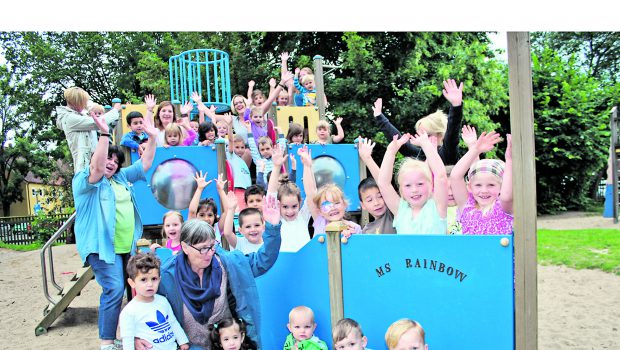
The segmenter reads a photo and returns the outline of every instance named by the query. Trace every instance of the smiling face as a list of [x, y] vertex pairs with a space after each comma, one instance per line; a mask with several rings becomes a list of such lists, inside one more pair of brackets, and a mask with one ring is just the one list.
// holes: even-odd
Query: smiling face
[[364, 350], [367, 344], [367, 338], [361, 335], [358, 331], [352, 330], [345, 338], [339, 341], [334, 344], [334, 350]]
[[281, 198], [280, 203], [280, 212], [283, 219], [287, 221], [292, 221], [296, 219], [299, 213], [300, 209], [300, 203], [298, 197], [295, 195], [286, 195]]
[[205, 135], [206, 140], [213, 141], [215, 140], [216, 133], [212, 128], [211, 130], [207, 131]]
[[169, 124], [174, 121], [174, 114], [172, 105], [168, 105], [163, 107], [159, 110], [159, 118], [164, 129], [168, 124]]
[[280, 106], [287, 106], [289, 102], [289, 97], [287, 93], [285, 91], [284, 93], [280, 93], [277, 98], [277, 105]]
[[146, 273], [139, 271], [134, 279], [128, 278], [128, 282], [132, 288], [134, 288], [136, 292], [135, 298], [140, 301], [149, 302], [154, 300], [154, 296], [157, 292], [160, 280], [160, 270], [153, 268], [155, 269], [151, 269]]
[[243, 342], [245, 335], [239, 331], [239, 327], [236, 323], [228, 327], [219, 329], [220, 342], [223, 350], [237, 350], [241, 349], [241, 345]]
[[400, 185], [400, 190], [402, 198], [406, 200], [412, 208], [422, 208], [427, 201], [432, 195], [432, 186], [430, 181], [428, 180], [423, 172], [415, 170], [411, 170], [401, 175], [399, 179]]
[[199, 123], [195, 121], [190, 121], [190, 125], [193, 130], [197, 133], [198, 133], [199, 125]]
[[258, 126], [262, 127], [264, 122], [264, 117], [258, 112], [253, 112], [251, 116], [251, 118], [252, 122]]
[[262, 236], [265, 228], [265, 225], [260, 215], [256, 213], [254, 214], [246, 215], [241, 219], [240, 217], [240, 225], [239, 230], [242, 235], [251, 243], [255, 244], [259, 244], [263, 242]]
[[253, 104], [256, 106], [261, 106], [265, 99], [264, 95], [262, 94], [256, 94], [253, 98]]
[[240, 115], [244, 111], [246, 107], [244, 98], [241, 96], [236, 96], [233, 100], [233, 106], [235, 111]]
[[167, 239], [173, 241], [175, 246], [180, 243], [180, 233], [182, 224], [181, 220], [178, 215], [168, 215], [165, 219], [163, 224], [163, 228]]
[[484, 208], [493, 205], [499, 196], [501, 188], [501, 183], [498, 177], [488, 172], [479, 172], [469, 181], [468, 188], [479, 207]]
[[384, 200], [378, 188], [379, 187], [371, 187], [361, 192], [361, 204], [362, 208], [369, 212], [374, 218], [378, 218], [385, 214], [386, 208]]
[[212, 226], [214, 226], [216, 215], [213, 211], [212, 208], [206, 205], [204, 205], [198, 210], [197, 214], [197, 218], [207, 222], [208, 223]]
[[116, 173], [120, 165], [119, 164], [119, 160], [116, 154], [111, 154], [106, 160], [104, 174], [105, 177], [109, 179], [110, 178]]
[[328, 191], [321, 199], [320, 211], [324, 218], [329, 222], [337, 221], [342, 220], [346, 212], [346, 204], [343, 198]]
[[227, 136], [228, 132], [228, 125], [223, 121], [219, 121], [216, 123], [217, 129], [217, 136], [219, 137], [223, 137]]

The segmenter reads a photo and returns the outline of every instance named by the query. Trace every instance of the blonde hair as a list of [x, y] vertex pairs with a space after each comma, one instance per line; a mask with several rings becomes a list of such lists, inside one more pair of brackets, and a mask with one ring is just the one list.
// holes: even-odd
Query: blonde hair
[[344, 192], [336, 185], [332, 183], [328, 183], [320, 187], [312, 200], [316, 207], [320, 209], [322, 201], [328, 196], [326, 195], [330, 195], [334, 198], [340, 198], [344, 202], [345, 208], [348, 208], [349, 203], [345, 196]]
[[247, 103], [245, 97], [241, 95], [237, 94], [238, 95], [234, 95], [231, 100], [230, 105], [231, 112], [236, 115], [239, 115], [234, 107], [234, 102], [237, 97], [241, 97], [244, 107], [247, 107]]
[[302, 78], [302, 84], [304, 84], [309, 81], [315, 82], [314, 81], [314, 75], [310, 73], [306, 75]]
[[64, 97], [67, 103], [70, 107], [74, 107], [80, 110], [80, 111], [84, 110], [87, 106], [88, 101], [90, 98], [89, 94], [81, 88], [77, 87], [71, 87], [64, 90]]
[[350, 333], [354, 331], [358, 334], [360, 338], [364, 336], [363, 332], [359, 323], [352, 319], [348, 318], [344, 318], [339, 320], [333, 328], [332, 331], [333, 344], [334, 344], [346, 338]]
[[397, 181], [399, 188], [400, 193], [400, 188], [402, 184], [402, 178], [404, 175], [414, 171], [418, 171], [422, 173], [426, 179], [430, 182], [432, 182], [432, 173], [429, 165], [425, 162], [418, 160], [412, 158], [406, 157], [402, 162], [398, 171], [397, 176]]
[[291, 321], [295, 315], [301, 314], [312, 317], [311, 318], [312, 322], [314, 322], [314, 314], [312, 309], [306, 306], [300, 305], [301, 306], [294, 307], [289, 313], [289, 322], [291, 322]]
[[422, 118], [416, 122], [415, 127], [417, 132], [421, 126], [425, 130], [427, 134], [439, 134], [442, 139], [445, 134], [447, 129], [447, 125], [448, 117], [443, 111], [437, 109], [437, 111], [427, 116]]
[[327, 131], [331, 133], [331, 130], [329, 122], [325, 120], [319, 120], [319, 121], [316, 126], [316, 130], [322, 129], [326, 129]]
[[422, 340], [423, 344], [425, 344], [425, 334], [424, 330], [421, 325], [417, 322], [413, 320], [407, 319], [400, 319], [390, 325], [386, 332], [385, 337], [385, 341], [388, 348], [390, 350], [394, 349], [398, 343], [403, 334], [411, 329], [415, 329], [419, 333]]
[[260, 145], [264, 145], [269, 144], [267, 145], [273, 146], [273, 143], [270, 137], [266, 136], [263, 136], [258, 139], [258, 144]]
[[262, 112], [262, 108], [258, 106], [252, 106], [250, 110], [250, 117], [255, 114], [257, 114], [263, 116]]
[[98, 104], [94, 104], [88, 109], [88, 113], [94, 112], [105, 113], [105, 111], [104, 107]]
[[162, 224], [161, 234], [161, 238], [166, 238], [165, 231], [164, 226], [165, 228], [165, 222], [168, 217], [173, 216], [177, 216], [182, 224], [184, 223], [184, 220], [182, 214], [177, 211], [168, 211], [163, 215]]
[[182, 129], [180, 125], [174, 122], [173, 122], [169, 124], [168, 125], [165, 129], [164, 144], [168, 145], [167, 137], [170, 135], [179, 135], [179, 146], [184, 140], [184, 134]]
[[[240, 142], [244, 143], [245, 146], [245, 142], [246, 143], [244, 139], [241, 135], [237, 134], [235, 134], [233, 139], [233, 143]], [[230, 133], [230, 130], [229, 131]]]

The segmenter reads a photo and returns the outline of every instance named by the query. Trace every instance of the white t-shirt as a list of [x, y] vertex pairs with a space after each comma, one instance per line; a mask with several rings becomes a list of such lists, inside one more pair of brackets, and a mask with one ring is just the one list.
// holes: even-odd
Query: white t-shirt
[[250, 243], [247, 239], [246, 237], [242, 236], [241, 237], [237, 237], [237, 245], [235, 246], [235, 250], [239, 250], [240, 251], [245, 255], [256, 252], [260, 249], [259, 248], [264, 244], [262, 243], [258, 244]]
[[124, 350], [134, 350], [134, 336], [146, 340], [153, 346], [152, 350], [176, 350], [177, 346], [176, 339], [179, 345], [188, 343], [189, 341], [186, 334], [177, 320], [167, 299], [161, 295], [155, 294], [153, 302], [142, 302], [135, 299], [129, 302], [121, 312], [119, 324]]
[[282, 240], [280, 250], [282, 252], [296, 252], [302, 248], [306, 244], [310, 241], [310, 236], [308, 228], [308, 225], [311, 215], [306, 199], [303, 204], [295, 220], [289, 221], [282, 219], [281, 222], [281, 236]]

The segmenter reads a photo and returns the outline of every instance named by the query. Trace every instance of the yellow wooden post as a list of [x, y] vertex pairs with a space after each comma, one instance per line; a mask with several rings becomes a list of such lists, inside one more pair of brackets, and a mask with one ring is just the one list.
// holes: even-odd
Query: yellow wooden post
[[314, 77], [316, 93], [316, 102], [319, 112], [320, 121], [321, 120], [325, 119], [325, 113], [326, 109], [325, 100], [323, 72], [323, 67], [322, 63], [323, 57], [319, 55], [313, 56], [314, 64]]
[[328, 274], [330, 297], [330, 313], [332, 326], [336, 324], [336, 322], [344, 317], [343, 298], [342, 273], [341, 242], [341, 232], [348, 227], [343, 222], [339, 221], [329, 223], [326, 227], [328, 262]]
[[527, 32], [511, 32], [507, 33], [508, 45], [510, 112], [512, 143], [514, 206], [514, 234], [515, 266], [515, 345], [517, 350], [528, 350], [537, 349], [537, 257], [536, 230], [536, 185], [534, 151], [534, 128], [532, 95], [531, 58], [529, 35]]

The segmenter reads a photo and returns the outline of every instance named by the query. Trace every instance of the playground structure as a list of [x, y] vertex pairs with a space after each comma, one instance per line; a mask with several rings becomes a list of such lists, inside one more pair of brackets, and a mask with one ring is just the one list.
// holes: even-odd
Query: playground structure
[[[297, 304], [305, 303], [315, 309], [318, 327], [316, 332], [328, 341], [332, 323], [342, 317], [352, 317], [360, 322], [371, 339], [370, 347], [383, 349], [382, 334], [391, 322], [404, 316], [420, 320], [428, 332], [427, 341], [437, 349], [477, 346], [484, 337], [489, 340], [476, 348], [485, 349], [537, 349], [536, 244], [536, 191], [519, 191], [514, 195], [514, 236], [475, 237], [379, 236], [355, 237], [341, 242], [339, 228], [328, 228], [327, 237], [318, 235], [298, 253], [282, 253], [275, 266], [264, 276], [257, 279], [261, 300], [262, 314], [273, 316], [274, 320], [264, 316], [263, 324], [273, 324], [262, 329], [265, 349], [281, 345], [288, 309]], [[528, 33], [508, 33], [508, 50], [510, 82], [511, 131], [513, 136], [514, 187], [535, 189], [533, 116], [529, 42]], [[77, 284], [66, 293], [61, 291], [59, 300], [49, 297], [47, 286], [47, 272], [51, 273], [54, 286], [51, 246], [59, 230], [41, 251], [44, 291], [51, 307], [46, 308], [45, 319], [37, 326], [36, 335], [43, 334], [83, 286]], [[480, 309], [462, 299], [449, 301], [459, 296], [447, 292], [461, 293], [465, 290], [453, 290], [457, 279], [453, 275], [457, 267], [463, 272], [473, 271], [496, 284], [482, 284], [483, 288], [493, 288], [497, 293], [481, 294], [469, 289], [463, 294], [486, 303], [487, 307]], [[295, 266], [304, 260], [311, 272], [301, 274], [300, 280], [293, 285], [290, 281], [291, 272], [284, 270], [285, 266]], [[164, 155], [152, 168], [146, 179], [151, 179], [159, 165], [184, 157], [177, 148]], [[317, 92], [322, 93], [322, 68], [315, 69]], [[498, 256], [469, 254], [470, 248], [497, 252]], [[211, 154], [216, 154], [217, 171], [223, 170], [219, 144]], [[365, 167], [355, 163], [344, 169], [355, 168], [361, 179], [365, 176]], [[453, 329], [461, 328], [472, 320], [478, 332], [469, 328], [454, 334]], [[321, 106], [323, 99], [317, 96], [319, 117], [324, 117], [325, 106]], [[469, 332], [473, 332], [475, 342], [463, 337]], [[357, 192], [346, 191], [348, 198], [357, 197]], [[420, 258], [425, 268], [413, 268]], [[482, 271], [481, 266], [496, 267], [493, 271]], [[432, 273], [427, 267], [433, 259], [435, 266]], [[49, 272], [44, 262], [48, 250]], [[197, 72], [187, 68], [186, 77]], [[266, 333], [281, 324], [282, 329]], [[432, 319], [434, 314], [441, 314], [443, 318]], [[442, 343], [444, 337], [456, 339], [453, 344], [448, 338]], [[152, 192], [152, 183], [144, 184]], [[378, 245], [377, 239], [387, 240]], [[169, 196], [163, 203], [171, 203]], [[318, 294], [311, 294], [315, 286]], [[512, 272], [514, 257], [514, 280]]]
[[612, 217], [615, 224], [618, 224], [619, 199], [618, 187], [618, 177], [620, 173], [620, 168], [618, 164], [619, 157], [618, 156], [618, 152], [620, 152], [620, 120], [618, 117], [618, 108], [614, 107], [611, 112], [610, 124], [611, 136], [610, 153], [609, 155], [611, 159], [611, 170], [612, 186], [611, 191], [605, 190], [605, 206], [603, 216], [606, 217]]

